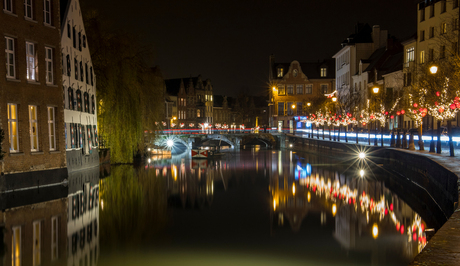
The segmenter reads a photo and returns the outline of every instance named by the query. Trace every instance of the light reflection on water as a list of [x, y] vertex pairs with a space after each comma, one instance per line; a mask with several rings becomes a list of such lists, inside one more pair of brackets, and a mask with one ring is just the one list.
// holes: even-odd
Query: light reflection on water
[[[51, 217], [59, 217], [58, 265], [177, 265], [181, 264], [198, 265], [407, 265], [426, 243], [425, 229], [430, 227], [402, 198], [385, 185], [385, 181], [373, 177], [361, 178], [354, 166], [339, 164], [333, 160], [287, 151], [266, 150], [257, 147], [237, 152], [230, 152], [224, 156], [210, 160], [192, 160], [189, 156], [153, 157], [142, 168], [129, 165], [113, 166], [109, 177], [76, 184], [65, 198], [5, 211], [6, 222], [4, 240], [7, 252], [4, 257], [5, 265], [11, 265], [11, 229], [22, 225], [22, 242], [19, 257], [25, 266], [33, 262], [29, 224], [39, 220], [43, 221], [42, 254], [50, 252], [51, 242]], [[32, 213], [33, 217], [20, 220], [24, 213]], [[42, 264], [47, 264], [49, 258], [43, 255]], [[41, 205], [48, 211], [41, 211]]]

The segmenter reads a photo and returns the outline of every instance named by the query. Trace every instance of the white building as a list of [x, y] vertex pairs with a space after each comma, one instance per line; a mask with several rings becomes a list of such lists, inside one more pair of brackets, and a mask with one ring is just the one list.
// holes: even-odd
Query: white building
[[65, 134], [67, 165], [70, 172], [74, 170], [86, 168], [95, 166], [99, 164], [97, 118], [96, 82], [85, 30], [79, 0], [66, 0], [61, 2], [61, 42], [62, 64], [62, 78], [64, 94], [64, 115], [66, 134]]

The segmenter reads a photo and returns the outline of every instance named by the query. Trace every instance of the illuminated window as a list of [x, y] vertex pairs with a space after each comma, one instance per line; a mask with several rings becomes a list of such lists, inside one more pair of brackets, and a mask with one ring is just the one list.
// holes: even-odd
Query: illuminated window
[[27, 79], [31, 81], [35, 81], [36, 79], [36, 73], [37, 69], [36, 60], [35, 45], [34, 43], [26, 42], [26, 54], [27, 74]]
[[279, 85], [278, 88], [278, 95], [285, 95], [285, 89], [284, 85]]
[[19, 148], [18, 127], [17, 106], [16, 104], [8, 104], [7, 112], [8, 118], [8, 131], [10, 147], [10, 152], [19, 152]]
[[442, 23], [441, 26], [441, 34], [443, 34], [447, 33], [447, 23]]
[[55, 124], [55, 108], [53, 107], [48, 107], [48, 121], [49, 139], [49, 146], [50, 150], [56, 150], [56, 143]]
[[40, 221], [37, 221], [33, 223], [33, 265], [36, 266], [41, 264], [41, 225]]
[[18, 226], [12, 228], [12, 265], [15, 266], [20, 266], [22, 262], [22, 257], [21, 232], [21, 228], [22, 227]]
[[406, 50], [406, 62], [413, 62], [415, 59], [415, 48], [413, 47], [411, 47]]
[[426, 52], [422, 51], [420, 53], [420, 64], [426, 63], [425, 62], [425, 53]]
[[51, 0], [44, 0], [44, 23], [48, 25], [51, 25]]
[[52, 217], [51, 222], [51, 260], [54, 260], [58, 258], [58, 227], [59, 229], [58, 217]]
[[45, 47], [45, 56], [46, 74], [46, 83], [49, 84], [53, 84], [53, 52], [52, 48], [48, 47]]
[[38, 131], [37, 112], [37, 106], [31, 105], [29, 105], [29, 123], [31, 150], [32, 151], [37, 151], [39, 150], [38, 141]]
[[312, 84], [308, 84], [306, 85], [305, 86], [305, 94], [312, 94]]
[[321, 74], [320, 72], [321, 76], [320, 74], [321, 77], [326, 77], [327, 75], [327, 68], [321, 68], [320, 70]]
[[197, 113], [197, 117], [200, 117], [200, 110], [198, 108]]
[[287, 115], [294, 115], [294, 111], [292, 107], [293, 106], [293, 102], [288, 102], [287, 105]]
[[283, 77], [283, 68], [278, 68], [277, 71], [277, 77]]
[[6, 44], [5, 48], [6, 68], [6, 77], [9, 78], [15, 78], [15, 54], [14, 43], [14, 39], [9, 37], [5, 37]]
[[33, 9], [32, 0], [24, 0], [24, 7], [25, 17], [31, 19], [33, 19]]
[[12, 0], [4, 0], [4, 11], [7, 11], [12, 13], [13, 11], [13, 5]]

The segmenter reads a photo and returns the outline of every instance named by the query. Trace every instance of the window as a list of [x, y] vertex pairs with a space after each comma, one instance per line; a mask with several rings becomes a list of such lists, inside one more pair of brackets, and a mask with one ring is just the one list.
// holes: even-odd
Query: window
[[284, 102], [278, 102], [278, 116], [284, 116]]
[[5, 37], [6, 44], [5, 48], [6, 66], [6, 77], [9, 78], [15, 78], [15, 54], [14, 43], [14, 39], [9, 37]]
[[446, 23], [442, 23], [441, 26], [441, 34], [443, 34], [447, 33], [447, 24]]
[[441, 13], [447, 12], [446, 11], [446, 0], [442, 0], [441, 3]]
[[69, 76], [70, 78], [71, 74], [71, 64], [70, 55], [66, 55], [66, 60], [67, 66], [66, 70], [67, 72], [67, 76]]
[[74, 110], [75, 106], [74, 105], [74, 96], [73, 89], [69, 87], [68, 90], [68, 102], [69, 108], [70, 110]]
[[75, 79], [78, 80], [79, 80], [78, 71], [78, 66], [79, 68], [78, 63], [78, 61], [75, 57], [74, 59], [74, 63], [75, 75]]
[[297, 84], [296, 87], [296, 94], [303, 94], [303, 85], [301, 84]]
[[406, 52], [406, 62], [413, 62], [415, 58], [414, 59], [415, 48], [413, 47], [411, 47], [407, 49]]
[[326, 94], [328, 93], [328, 85], [326, 84], [322, 84], [321, 87], [321, 93]]
[[81, 90], [77, 90], [76, 92], [77, 98], [77, 109], [78, 111], [82, 111], [82, 99]]
[[433, 17], [434, 17], [435, 13], [435, 6], [434, 2], [431, 6], [430, 13], [430, 18]]
[[306, 85], [305, 86], [305, 94], [312, 94], [312, 84], [308, 84]]
[[16, 266], [17, 265], [21, 265], [22, 263], [22, 258], [21, 231], [21, 226], [17, 226], [12, 228], [12, 265]]
[[294, 111], [292, 107], [294, 106], [295, 107], [293, 103], [294, 102], [287, 102], [287, 114], [288, 116], [293, 115], [294, 115]]
[[420, 22], [424, 21], [425, 19], [425, 8], [424, 8], [420, 10]]
[[51, 0], [44, 0], [44, 23], [48, 25], [51, 25]]
[[77, 48], [76, 37], [76, 28], [75, 25], [72, 29], [73, 45], [74, 48]]
[[425, 40], [425, 32], [423, 29], [420, 33], [420, 42]]
[[294, 86], [292, 85], [287, 85], [287, 94], [289, 95], [293, 95], [293, 94], [294, 88], [293, 90]]
[[459, 19], [457, 18], [456, 17], [453, 21], [453, 28], [454, 30], [458, 30], [459, 23]]
[[54, 260], [58, 258], [58, 225], [59, 225], [58, 221], [58, 217], [52, 217], [51, 222], [51, 260]]
[[78, 46], [80, 51], [82, 51], [82, 34], [80, 31], [78, 34]]
[[327, 68], [321, 68], [320, 71], [320, 76], [322, 77], [326, 77], [327, 75]]
[[29, 123], [30, 137], [31, 151], [37, 151], [39, 150], [38, 141], [38, 131], [37, 112], [37, 106], [29, 105]]
[[33, 265], [40, 265], [41, 263], [41, 225], [40, 221], [35, 221], [37, 222], [33, 222]]
[[95, 99], [93, 94], [91, 97], [92, 112], [92, 114], [95, 114]]
[[278, 68], [277, 71], [277, 77], [283, 77], [283, 68]]
[[285, 95], [285, 89], [284, 85], [279, 85], [278, 88], [278, 95]]
[[69, 22], [67, 22], [67, 34], [68, 38], [71, 38], [71, 27]]
[[429, 51], [428, 60], [433, 61], [434, 59], [434, 49], [430, 48]]
[[422, 51], [420, 53], [420, 64], [426, 63], [425, 62], [425, 53], [426, 52]]
[[452, 45], [452, 55], [457, 55], [458, 49], [458, 42], [453, 42]]
[[46, 74], [46, 83], [49, 84], [53, 84], [53, 52], [52, 48], [46, 47], [45, 48], [45, 56]]
[[407, 73], [406, 86], [410, 86], [411, 84], [411, 74], [413, 74], [409, 72]]
[[457, 8], [459, 5], [459, 1], [457, 0], [453, 0], [453, 8]]
[[24, 12], [26, 18], [33, 19], [33, 14], [32, 16], [33, 9], [32, 0], [24, 0], [24, 10], [25, 14]]
[[49, 139], [49, 147], [50, 151], [55, 150], [56, 150], [56, 143], [55, 124], [56, 124], [55, 119], [55, 108], [53, 107], [48, 107], [48, 121]]
[[86, 91], [84, 94], [84, 112], [90, 113], [89, 104], [89, 95]]
[[297, 111], [297, 115], [302, 115], [302, 111], [303, 107], [302, 102], [297, 102], [297, 108], [296, 106]]
[[80, 76], [80, 81], [84, 82], [82, 81], [84, 81], [84, 77], [83, 72], [84, 74], [83, 66], [83, 62], [81, 61], [79, 62], [80, 68], [80, 74], [79, 72]]
[[4, 0], [4, 11], [7, 11], [12, 13], [13, 11], [13, 4], [12, 0]]
[[35, 44], [28, 42], [26, 42], [26, 54], [27, 74], [27, 79], [31, 81], [35, 81], [36, 79], [36, 69], [37, 71], [36, 61]]
[[440, 58], [444, 58], [445, 56], [445, 46], [441, 46], [440, 49]]
[[19, 152], [19, 148], [18, 127], [17, 106], [16, 104], [8, 104], [7, 112], [8, 118], [8, 131], [10, 147], [10, 152]]
[[86, 35], [83, 35], [82, 39], [83, 43], [83, 48], [86, 48]]
[[200, 111], [201, 110], [197, 109], [197, 116], [199, 119], [200, 115]]
[[431, 38], [435, 37], [434, 36], [434, 27], [430, 27], [429, 36]]
[[90, 67], [90, 76], [91, 86], [93, 86], [93, 69], [94, 68]]
[[298, 71], [299, 70], [295, 69], [293, 71], [293, 76], [296, 77], [298, 76]]
[[85, 63], [85, 69], [86, 83], [89, 84], [89, 80], [88, 69], [88, 65], [89, 64]]

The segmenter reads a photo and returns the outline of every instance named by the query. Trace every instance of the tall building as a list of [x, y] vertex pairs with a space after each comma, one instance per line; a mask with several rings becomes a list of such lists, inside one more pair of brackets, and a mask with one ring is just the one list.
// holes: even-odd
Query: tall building
[[[359, 70], [359, 64], [360, 60], [369, 58], [371, 54], [379, 48], [385, 47], [387, 43], [387, 38], [388, 32], [385, 30], [381, 30], [379, 26], [375, 25], [371, 28], [368, 24], [358, 23], [355, 27], [355, 32], [347, 37], [341, 44], [342, 48], [333, 57], [335, 60], [335, 72], [336, 81], [335, 88], [339, 100], [343, 103], [347, 101], [349, 96], [352, 82], [352, 76], [356, 74]], [[363, 88], [367, 88], [367, 84], [363, 84]]]
[[269, 96], [269, 103], [270, 107], [269, 112], [269, 123], [271, 127], [287, 127], [289, 122], [295, 116], [305, 115], [308, 104], [313, 102], [315, 98], [334, 92], [335, 78], [335, 62], [331, 59], [327, 59], [320, 62], [310, 62], [302, 63], [297, 61], [293, 61], [289, 63], [276, 62], [273, 54], [270, 58], [269, 82], [271, 85]]
[[0, 66], [0, 73], [5, 77], [0, 80], [0, 115], [2, 119], [0, 126], [3, 130], [5, 138], [2, 143], [2, 151], [5, 152], [1, 171], [6, 175], [0, 175], [0, 191], [17, 189], [23, 187], [58, 183], [67, 177], [63, 103], [62, 94], [60, 38], [60, 31], [59, 2], [48, 0], [25, 1], [21, 0], [4, 0], [3, 5], [3, 11], [0, 17], [0, 28], [3, 40], [0, 45], [5, 52], [1, 56], [4, 63]]
[[62, 77], [64, 104], [65, 134], [65, 145], [67, 156], [67, 164], [69, 172], [99, 165], [98, 145], [96, 83], [95, 77], [81, 11], [79, 0], [61, 0], [61, 35]]

